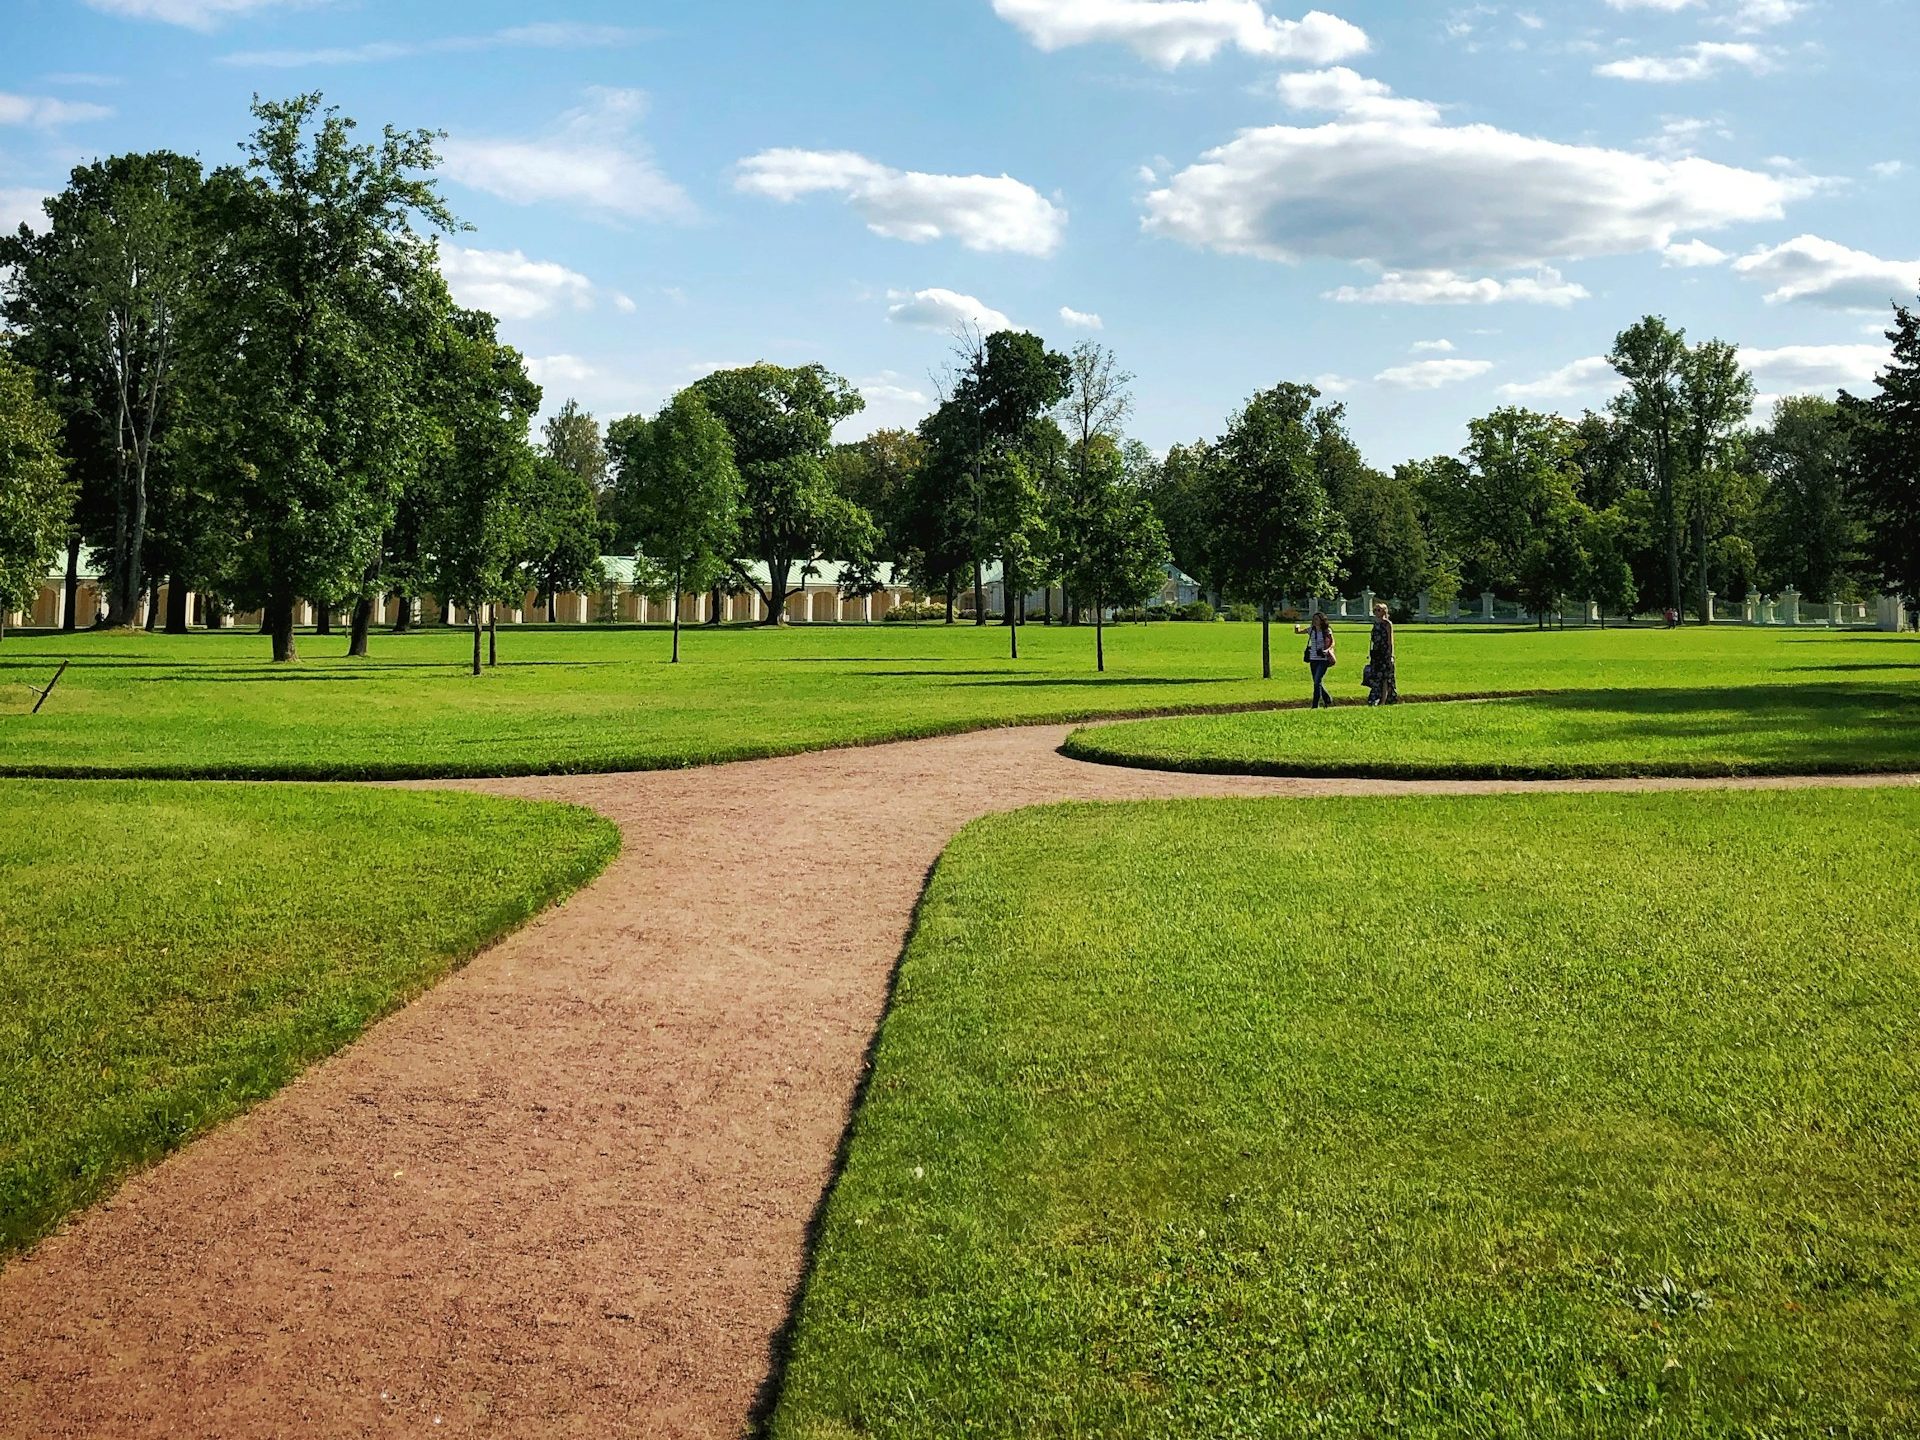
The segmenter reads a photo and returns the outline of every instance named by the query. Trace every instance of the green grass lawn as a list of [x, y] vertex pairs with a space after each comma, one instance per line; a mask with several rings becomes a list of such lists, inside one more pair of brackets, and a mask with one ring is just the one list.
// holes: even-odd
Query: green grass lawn
[[613, 825], [580, 809], [472, 796], [337, 788], [10, 781], [0, 783], [0, 1149], [0, 1256], [34, 1241], [70, 1211], [103, 1195], [127, 1173], [272, 1092], [307, 1064], [355, 1038], [369, 1022], [427, 988], [475, 951], [598, 872], [618, 845]]
[[1920, 803], [1920, 792], [1890, 791], [1245, 802], [1054, 808], [989, 819], [966, 831], [939, 865], [903, 964], [841, 1177], [831, 1194], [770, 1429], [785, 1440], [945, 1436], [1890, 1437], [1920, 1434]]
[[1882, 665], [1862, 664], [1849, 684], [1774, 683], [1728, 688], [1603, 689], [1473, 703], [1178, 717], [1082, 729], [1068, 738], [1066, 754], [1103, 763], [1194, 772], [1373, 777], [1495, 776], [1528, 779], [1589, 777], [1879, 773], [1920, 770], [1920, 658], [1902, 662], [1891, 655]]
[[[376, 636], [371, 661], [345, 660], [345, 639], [302, 637], [303, 663], [278, 669], [265, 662], [265, 641], [255, 634], [10, 636], [0, 646], [0, 774], [341, 778], [586, 771], [685, 765], [1006, 724], [1305, 699], [1308, 688], [1292, 635], [1280, 633], [1280, 678], [1258, 680], [1258, 626], [1218, 624], [1110, 628], [1108, 674], [1093, 674], [1091, 629], [1025, 628], [1020, 662], [1009, 661], [1004, 630], [910, 626], [700, 630], [687, 636], [685, 665], [667, 665], [667, 636], [657, 631], [524, 628], [502, 632], [503, 667], [476, 680], [465, 673], [470, 641], [463, 631]], [[1763, 730], [1762, 748], [1795, 716], [1762, 703], [1777, 686], [1836, 693], [1844, 713], [1920, 696], [1920, 643], [1870, 634], [1726, 630], [1566, 632], [1405, 627], [1401, 632], [1402, 686], [1408, 695], [1638, 691], [1679, 698], [1709, 692], [1728, 697], [1732, 728]], [[30, 717], [31, 693], [68, 656], [75, 662], [41, 714]], [[1335, 689], [1357, 697], [1357, 665], [1336, 671]], [[1364, 632], [1350, 631], [1347, 646], [1356, 655]]]

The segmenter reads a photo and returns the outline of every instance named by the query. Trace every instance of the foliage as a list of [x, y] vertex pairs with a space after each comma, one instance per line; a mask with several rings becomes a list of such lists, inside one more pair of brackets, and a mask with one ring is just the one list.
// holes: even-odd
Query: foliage
[[1164, 588], [1170, 559], [1164, 533], [1147, 495], [1123, 476], [1119, 455], [1107, 446], [1088, 454], [1073, 488], [1061, 507], [1059, 521], [1066, 587], [1093, 610], [1096, 624], [1096, 668], [1105, 671], [1103, 616], [1106, 609], [1139, 605]]
[[[1913, 1435], [1920, 1414], [1910, 1363], [1920, 1304], [1912, 1282], [1920, 1231], [1920, 863], [1920, 793], [1881, 792], [1200, 801], [1033, 809], [978, 822], [947, 849], [923, 898], [819, 1235], [770, 1432], [778, 1440], [833, 1436], [1516, 1437], [1595, 1440]], [[1869, 869], [1781, 864], [1781, 835], [1819, 856], [1873, 855]], [[1829, 943], [1808, 944], [1807, 916], [1818, 915]]]
[[1896, 305], [1894, 326], [1888, 333], [1894, 356], [1878, 378], [1878, 394], [1865, 401], [1846, 396], [1842, 405], [1854, 432], [1854, 473], [1869, 516], [1868, 549], [1873, 563], [1889, 588], [1904, 596], [1907, 604], [1920, 613], [1920, 310]]
[[455, 225], [429, 177], [435, 161], [432, 135], [386, 129], [377, 145], [355, 144], [352, 122], [306, 94], [286, 102], [255, 102], [259, 129], [247, 148], [247, 167], [218, 171], [209, 182], [212, 216], [222, 240], [210, 268], [194, 363], [202, 461], [215, 478], [236, 539], [222, 588], [243, 604], [265, 606], [276, 660], [293, 659], [292, 613], [300, 597], [332, 599], [360, 593], [408, 473], [419, 464], [419, 368], [447, 302], [430, 245], [411, 228], [416, 217], [444, 229]]
[[58, 446], [63, 426], [56, 410], [36, 393], [32, 374], [0, 345], [0, 626], [9, 610], [30, 609], [66, 537], [74, 502], [74, 489]]
[[[0, 949], [9, 959], [0, 969], [0, 1255], [30, 1243], [67, 1213], [108, 1193], [125, 1175], [248, 1107], [600, 870], [618, 845], [613, 825], [580, 809], [455, 794], [312, 787], [237, 787], [117, 782], [95, 786], [13, 781], [0, 785]], [[47, 864], [46, 818], [59, 815], [58, 844], [85, 863]], [[352, 883], [315, 875], [315, 858], [351, 857]]]
[[730, 571], [732, 542], [737, 538], [741, 485], [727, 428], [710, 412], [697, 390], [683, 390], [673, 397], [646, 429], [644, 447], [623, 444], [619, 457], [624, 489], [632, 497], [638, 552], [658, 567], [673, 588], [673, 661], [679, 663], [680, 595], [706, 590]]
[[736, 575], [760, 594], [768, 609], [768, 624], [785, 624], [785, 603], [795, 572], [826, 558], [859, 559], [871, 554], [880, 540], [868, 513], [835, 490], [827, 465], [834, 425], [864, 409], [864, 399], [848, 382], [817, 364], [791, 368], [763, 364], [712, 373], [694, 386], [710, 411], [727, 428], [742, 485], [735, 559], [742, 553], [765, 563], [771, 580], [765, 585], [737, 566]]

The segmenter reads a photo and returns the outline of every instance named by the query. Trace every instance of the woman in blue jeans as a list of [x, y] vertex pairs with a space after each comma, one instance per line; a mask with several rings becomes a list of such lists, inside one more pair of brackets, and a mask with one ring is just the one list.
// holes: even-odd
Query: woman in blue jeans
[[1308, 635], [1308, 643], [1304, 657], [1309, 667], [1314, 688], [1311, 708], [1332, 708], [1333, 702], [1324, 685], [1325, 676], [1337, 663], [1335, 642], [1329, 619], [1324, 612], [1316, 612], [1307, 627], [1295, 626], [1295, 633]]

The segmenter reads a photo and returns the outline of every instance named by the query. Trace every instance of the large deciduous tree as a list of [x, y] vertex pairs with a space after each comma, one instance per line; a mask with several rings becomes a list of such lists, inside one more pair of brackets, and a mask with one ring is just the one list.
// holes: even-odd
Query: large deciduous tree
[[1685, 410], [1682, 387], [1688, 354], [1684, 331], [1675, 330], [1661, 318], [1650, 315], [1618, 335], [1608, 359], [1627, 386], [1614, 403], [1614, 414], [1631, 433], [1655, 501], [1666, 565], [1667, 601], [1676, 611], [1683, 602], [1678, 497], [1683, 465]]
[[1904, 597], [1907, 604], [1920, 616], [1920, 310], [1896, 305], [1894, 326], [1887, 334], [1894, 347], [1890, 363], [1877, 379], [1878, 393], [1870, 398], [1843, 397], [1842, 406], [1854, 431], [1853, 467], [1857, 489], [1867, 513], [1867, 550], [1885, 588]]
[[[730, 557], [738, 580], [759, 594], [767, 607], [767, 624], [782, 625], [796, 567], [803, 573], [836, 550], [838, 560], [859, 560], [879, 541], [870, 516], [834, 488], [827, 464], [834, 425], [864, 409], [864, 399], [847, 381], [816, 364], [793, 368], [762, 364], [710, 374], [693, 387], [730, 436], [741, 485], [736, 544]], [[764, 585], [741, 561], [758, 559], [768, 571]]]
[[1761, 505], [1760, 564], [1769, 582], [1780, 587], [1790, 585], [1811, 596], [1830, 597], [1861, 579], [1864, 562], [1865, 527], [1848, 489], [1851, 452], [1849, 429], [1839, 405], [1823, 396], [1791, 396], [1778, 401], [1768, 423], [1750, 438], [1750, 457], [1767, 484]]
[[714, 586], [729, 572], [733, 561], [742, 486], [729, 433], [695, 390], [682, 390], [646, 426], [621, 429], [615, 457], [623, 493], [630, 497], [639, 557], [665, 575], [672, 583], [672, 663], [679, 664], [682, 596]]
[[1315, 464], [1314, 402], [1320, 393], [1309, 385], [1285, 383], [1254, 395], [1230, 421], [1227, 432], [1210, 451], [1208, 463], [1209, 495], [1220, 568], [1230, 595], [1258, 605], [1262, 619], [1262, 674], [1272, 679], [1271, 620], [1284, 596], [1321, 594], [1333, 585], [1348, 538]]
[[75, 493], [58, 446], [63, 424], [57, 411], [37, 393], [32, 372], [0, 346], [0, 633], [4, 633], [5, 615], [15, 609], [29, 609], [63, 546], [71, 522]]
[[[131, 625], [148, 578], [147, 547], [161, 459], [175, 413], [185, 327], [204, 273], [201, 220], [202, 174], [198, 161], [165, 151], [117, 156], [74, 169], [66, 189], [45, 202], [50, 225], [38, 235], [23, 225], [15, 236], [0, 241], [0, 271], [12, 272], [0, 314], [24, 336], [24, 358], [48, 379], [72, 433], [79, 431], [76, 455], [104, 462], [101, 473], [84, 476], [88, 495], [83, 515], [109, 554], [107, 586], [112, 623]], [[180, 516], [173, 529], [184, 534], [187, 520]]]
[[337, 601], [364, 587], [418, 445], [422, 343], [444, 311], [444, 291], [430, 243], [414, 229], [416, 220], [446, 230], [456, 226], [430, 178], [435, 158], [431, 134], [387, 129], [375, 144], [355, 144], [352, 123], [311, 93], [285, 102], [255, 102], [256, 130], [243, 168], [217, 172], [210, 182], [211, 213], [221, 238], [213, 256], [194, 369], [205, 378], [196, 400], [236, 542], [226, 583], [236, 599], [263, 607], [275, 661], [295, 660], [294, 617], [301, 596]]

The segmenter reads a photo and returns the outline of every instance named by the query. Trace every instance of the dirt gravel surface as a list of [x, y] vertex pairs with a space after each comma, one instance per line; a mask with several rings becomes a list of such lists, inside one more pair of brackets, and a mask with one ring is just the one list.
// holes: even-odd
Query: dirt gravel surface
[[1070, 726], [999, 731], [675, 772], [469, 783], [464, 788], [589, 804], [622, 826], [625, 849], [601, 878], [243, 1116], [152, 1168], [0, 1273], [0, 1435], [10, 1437], [516, 1436], [739, 1436], [747, 1427], [803, 1268], [807, 1227], [823, 1195], [914, 906], [930, 868], [954, 832], [978, 815], [1042, 802], [1214, 795], [1332, 795], [1688, 787], [1689, 782], [1522, 784], [1299, 781], [1147, 773], [1071, 762], [1055, 752]]

